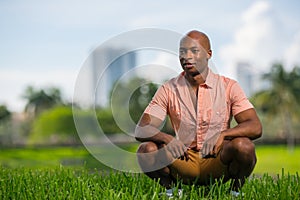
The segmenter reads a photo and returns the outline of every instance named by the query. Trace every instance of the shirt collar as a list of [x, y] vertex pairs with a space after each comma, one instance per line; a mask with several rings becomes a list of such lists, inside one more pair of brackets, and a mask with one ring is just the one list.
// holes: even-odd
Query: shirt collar
[[208, 69], [208, 75], [207, 75], [205, 83], [201, 84], [201, 85], [209, 88], [213, 88], [213, 87], [215, 83], [215, 75], [217, 75], [213, 73], [211, 69]]
[[[209, 88], [213, 88], [215, 86], [216, 82], [216, 76], [217, 76], [209, 67], [208, 72], [208, 74], [206, 78], [206, 81], [202, 84], [199, 85], [205, 87]], [[178, 77], [181, 83], [181, 84], [185, 85], [185, 80], [184, 81], [185, 77], [184, 76], [185, 72], [184, 71], [180, 73], [179, 77]], [[183, 80], [184, 82], [182, 82]]]

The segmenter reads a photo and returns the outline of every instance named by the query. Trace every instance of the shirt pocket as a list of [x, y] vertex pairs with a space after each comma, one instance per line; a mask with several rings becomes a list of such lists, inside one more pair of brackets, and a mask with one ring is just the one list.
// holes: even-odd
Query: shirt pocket
[[179, 107], [180, 106], [171, 106], [169, 110], [169, 112], [170, 118], [174, 128], [175, 128], [176, 133], [181, 134], [190, 134], [191, 132], [195, 132], [195, 127], [196, 123], [187, 109], [183, 106]]
[[212, 110], [211, 109], [211, 114], [210, 118], [211, 116], [210, 123], [210, 128], [212, 128], [217, 131], [221, 131], [223, 128], [226, 122], [227, 115], [227, 111], [226, 107], [223, 107], [218, 109]]
[[179, 108], [176, 106], [170, 106], [169, 110], [169, 114], [171, 121], [172, 125], [176, 132], [177, 132], [178, 128], [179, 130], [181, 119], [181, 112], [180, 108]]

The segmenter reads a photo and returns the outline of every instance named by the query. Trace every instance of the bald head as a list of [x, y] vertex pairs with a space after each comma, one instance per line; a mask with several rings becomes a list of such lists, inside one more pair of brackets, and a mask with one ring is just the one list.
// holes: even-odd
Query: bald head
[[205, 33], [195, 30], [191, 30], [193, 31], [188, 32], [185, 36], [181, 41], [187, 38], [188, 38], [198, 41], [201, 46], [208, 52], [212, 52], [211, 51], [210, 41], [208, 37]]

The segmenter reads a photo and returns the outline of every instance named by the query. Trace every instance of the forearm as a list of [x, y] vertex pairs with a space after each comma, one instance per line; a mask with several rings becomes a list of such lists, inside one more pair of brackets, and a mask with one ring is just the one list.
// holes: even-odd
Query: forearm
[[221, 134], [224, 138], [229, 140], [232, 139], [236, 137], [247, 137], [252, 140], [259, 138], [262, 134], [262, 128], [261, 124], [259, 120], [249, 120], [245, 121], [232, 128], [230, 128], [224, 131], [223, 130]]
[[135, 132], [135, 137], [137, 141], [143, 142], [150, 141], [160, 144], [168, 144], [173, 138], [174, 137], [166, 133], [162, 132], [157, 128], [153, 126], [149, 125], [145, 125], [147, 126], [137, 126]]

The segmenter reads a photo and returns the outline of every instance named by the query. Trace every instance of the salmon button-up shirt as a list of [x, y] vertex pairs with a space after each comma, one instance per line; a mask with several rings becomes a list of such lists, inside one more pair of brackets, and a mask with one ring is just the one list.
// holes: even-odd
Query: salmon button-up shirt
[[250, 103], [245, 94], [237, 82], [229, 78], [216, 74], [209, 70], [205, 83], [199, 86], [195, 104], [192, 99], [190, 87], [184, 76], [184, 71], [176, 77], [163, 84], [157, 91], [153, 98], [145, 110], [146, 113], [162, 120], [164, 120], [168, 114], [176, 134], [177, 139], [181, 140], [187, 147], [199, 150], [201, 150], [205, 141], [213, 138], [222, 131], [230, 128], [230, 122], [232, 117], [248, 109], [253, 108], [253, 105]]

